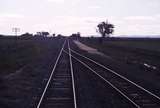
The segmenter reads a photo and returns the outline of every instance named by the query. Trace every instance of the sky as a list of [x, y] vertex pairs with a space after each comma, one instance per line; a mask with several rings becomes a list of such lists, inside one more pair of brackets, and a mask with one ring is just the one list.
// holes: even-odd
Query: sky
[[99, 23], [107, 20], [111, 23], [115, 25], [115, 29], [114, 36], [121, 35], [160, 35], [160, 0], [0, 0], [0, 34], [13, 34], [12, 28], [16, 27], [20, 29], [19, 35], [26, 32], [35, 33], [39, 31], [47, 31], [51, 33], [61, 34], [66, 35], [71, 35], [69, 34], [80, 32], [83, 36], [94, 35], [98, 35], [96, 32], [96, 28]]

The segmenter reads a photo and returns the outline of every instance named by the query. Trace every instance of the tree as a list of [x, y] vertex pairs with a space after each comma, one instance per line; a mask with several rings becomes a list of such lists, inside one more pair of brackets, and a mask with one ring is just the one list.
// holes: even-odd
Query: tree
[[114, 31], [114, 25], [109, 23], [108, 22], [107, 20], [106, 22], [102, 22], [97, 25], [98, 29], [97, 32], [98, 32], [102, 35], [102, 39], [103, 38], [107, 37], [105, 36], [110, 37], [110, 33], [111, 35]]
[[74, 33], [70, 36], [73, 40], [74, 39], [78, 40], [81, 36], [81, 33], [79, 32], [75, 33]]
[[54, 37], [57, 35], [55, 33], [51, 35]]
[[49, 32], [45, 32], [44, 31], [40, 32], [37, 32], [36, 36], [38, 36], [47, 37], [49, 34]]
[[47, 37], [49, 34], [49, 32], [41, 32], [44, 37]]

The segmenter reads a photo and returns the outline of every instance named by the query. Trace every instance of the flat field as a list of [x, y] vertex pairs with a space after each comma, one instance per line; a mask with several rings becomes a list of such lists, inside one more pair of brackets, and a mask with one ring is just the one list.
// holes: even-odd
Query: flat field
[[48, 39], [50, 38], [42, 39], [17, 39], [13, 37], [3, 37], [5, 38], [0, 38], [0, 68], [1, 72], [0, 74], [6, 74], [11, 72], [15, 72], [18, 69], [26, 65], [27, 64], [31, 63], [38, 59], [38, 58], [45, 57], [46, 54], [51, 53], [52, 48], [55, 49], [59, 46], [55, 46], [60, 43], [60, 42], [55, 39]]
[[[113, 38], [105, 39], [101, 44], [98, 38], [81, 38], [80, 41], [90, 46], [95, 48], [104, 53], [117, 59], [122, 60], [137, 59], [137, 60], [145, 62], [150, 64], [157, 65], [159, 68], [159, 64], [158, 60], [160, 59], [160, 39], [150, 38]], [[146, 59], [143, 58], [145, 57]]]
[[0, 90], [1, 88], [0, 97], [0, 107], [3, 108], [24, 108], [28, 107], [34, 103], [34, 99], [33, 97], [37, 96], [37, 95], [42, 92], [37, 89], [46, 83], [43, 79], [48, 77], [49, 76], [51, 71], [52, 71], [53, 66], [64, 41], [63, 39], [53, 38], [34, 38], [26, 39], [11, 37], [1, 37], [0, 40]]
[[103, 64], [115, 71], [120, 73], [120, 74], [125, 76], [131, 80], [134, 81], [139, 84], [148, 89], [150, 89], [154, 92], [160, 94], [159, 89], [160, 91], [160, 83], [159, 85], [160, 77], [160, 39], [142, 38], [109, 38], [104, 40], [103, 43], [100, 43], [99, 38], [81, 38], [80, 41], [85, 44], [91, 47], [95, 48], [99, 51], [105, 54], [105, 57], [101, 57], [97, 58], [93, 55], [90, 54], [89, 57], [91, 57], [97, 61], [98, 61]]

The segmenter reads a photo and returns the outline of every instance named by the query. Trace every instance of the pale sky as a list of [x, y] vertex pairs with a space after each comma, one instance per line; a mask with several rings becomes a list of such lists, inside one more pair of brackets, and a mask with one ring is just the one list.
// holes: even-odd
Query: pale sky
[[20, 33], [30, 32], [31, 33], [35, 33], [38, 31], [46, 31], [57, 34], [60, 33], [65, 35], [69, 35], [73, 33], [79, 32], [83, 35], [97, 35], [96, 31], [96, 27], [98, 23], [104, 21], [108, 19], [111, 24], [112, 22], [115, 26], [115, 31], [114, 35], [160, 35], [160, 0], [0, 0], [0, 34], [13, 34], [12, 29], [14, 27], [20, 28]]

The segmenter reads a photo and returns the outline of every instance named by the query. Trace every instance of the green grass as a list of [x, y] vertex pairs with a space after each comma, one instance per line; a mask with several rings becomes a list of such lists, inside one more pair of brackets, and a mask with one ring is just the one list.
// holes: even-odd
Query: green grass
[[58, 47], [56, 44], [60, 44], [59, 43], [56, 39], [52, 40], [38, 40], [32, 39], [28, 40], [18, 39], [16, 40], [12, 38], [11, 39], [5, 38], [1, 39], [0, 40], [0, 67], [1, 73], [15, 72], [18, 69], [26, 65], [27, 64], [31, 63], [38, 59], [40, 59], [46, 55], [48, 54], [46, 53], [51, 53], [52, 50]]
[[110, 42], [105, 42], [105, 44], [108, 44], [116, 46], [126, 47], [135, 48], [148, 50], [155, 51], [159, 51], [160, 53], [160, 41], [108, 41]]
[[109, 46], [119, 47], [124, 48], [139, 49], [150, 51], [160, 52], [160, 39], [143, 39], [125, 38], [127, 39], [121, 38], [115, 38], [103, 41], [103, 44], [100, 44], [98, 40], [98, 38], [94, 38], [86, 39], [88, 38], [84, 38], [80, 40], [83, 42], [85, 42], [91, 45], [92, 46], [96, 47], [97, 46], [101, 47], [101, 48]]

